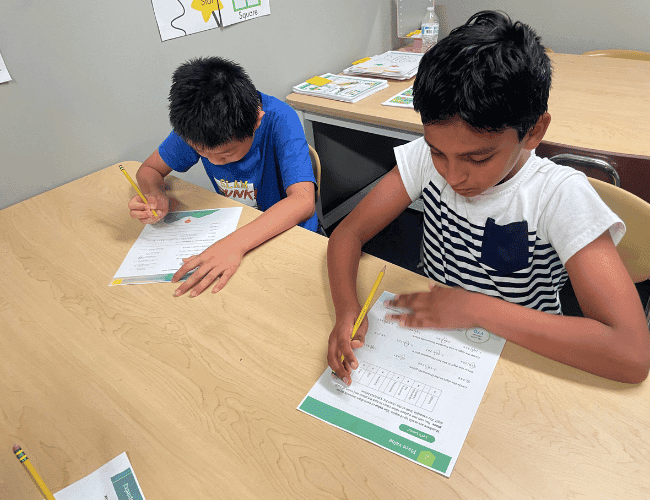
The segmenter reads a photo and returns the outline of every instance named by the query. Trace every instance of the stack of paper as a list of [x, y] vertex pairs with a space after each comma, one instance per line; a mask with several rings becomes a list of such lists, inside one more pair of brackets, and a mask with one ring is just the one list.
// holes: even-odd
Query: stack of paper
[[403, 80], [411, 78], [417, 73], [419, 63], [422, 57], [423, 53], [417, 53], [397, 51], [389, 51], [382, 54], [360, 60], [342, 72], [347, 75], [370, 75], [399, 80]]
[[346, 102], [354, 103], [378, 91], [388, 87], [387, 81], [382, 79], [366, 78], [351, 76], [344, 76], [327, 73], [319, 77], [315, 77], [293, 87], [293, 92], [303, 94], [319, 97], [323, 97]]

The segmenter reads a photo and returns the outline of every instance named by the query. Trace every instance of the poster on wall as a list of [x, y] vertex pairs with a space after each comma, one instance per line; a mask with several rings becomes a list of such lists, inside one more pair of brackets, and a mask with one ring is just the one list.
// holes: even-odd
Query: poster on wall
[[8, 71], [1, 54], [0, 55], [0, 83], [8, 82], [8, 81], [12, 80], [11, 76], [10, 76]]
[[270, 0], [152, 0], [153, 7], [162, 41], [180, 37], [216, 28], [220, 28], [262, 16], [270, 14]]

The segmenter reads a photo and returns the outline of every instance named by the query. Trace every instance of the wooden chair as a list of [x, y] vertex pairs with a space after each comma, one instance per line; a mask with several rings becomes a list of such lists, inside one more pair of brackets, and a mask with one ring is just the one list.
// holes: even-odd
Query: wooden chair
[[310, 158], [312, 165], [314, 176], [316, 180], [316, 199], [318, 219], [318, 228], [317, 232], [322, 235], [327, 237], [327, 234], [324, 229], [322, 222], [322, 218], [320, 212], [320, 196], [321, 174], [321, 165], [318, 153], [316, 151], [311, 145], [308, 145]]
[[317, 187], [316, 196], [317, 194], [317, 199], [320, 198], [321, 169], [321, 165], [320, 160], [318, 154], [314, 148], [310, 145], [308, 145], [310, 158], [312, 165], [314, 175], [316, 180]]
[[[590, 182], [601, 198], [613, 212], [617, 214], [626, 225], [626, 233], [616, 248], [632, 280], [637, 284], [650, 279], [650, 203], [623, 189], [597, 179], [589, 178]], [[641, 297], [646, 300], [645, 309], [646, 319], [650, 328], [650, 298]]]
[[582, 55], [590, 56], [595, 57], [610, 57], [630, 59], [637, 60], [650, 61], [650, 52], [638, 51], [634, 50], [612, 49], [608, 49], [604, 50], [597, 50], [584, 52]]
[[608, 183], [592, 178], [587, 178], [601, 198], [609, 207], [615, 213], [622, 219], [626, 226], [625, 236], [617, 246], [617, 250], [628, 272], [635, 283], [641, 282], [650, 278], [650, 204], [629, 192]]
[[553, 162], [560, 165], [566, 165], [581, 171], [589, 176], [589, 169], [600, 172], [608, 177], [613, 185], [617, 187], [621, 187], [621, 181], [620, 176], [612, 162], [604, 159], [571, 153], [561, 153], [548, 158]]

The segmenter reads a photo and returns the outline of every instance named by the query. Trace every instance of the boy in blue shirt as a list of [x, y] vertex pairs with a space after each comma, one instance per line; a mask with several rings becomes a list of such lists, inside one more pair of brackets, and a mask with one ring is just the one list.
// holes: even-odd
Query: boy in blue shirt
[[[328, 272], [337, 321], [329, 338], [328, 363], [347, 385], [351, 384], [351, 371], [359, 365], [352, 349], [362, 346], [367, 328], [366, 320], [351, 342], [351, 330], [361, 308], [356, 295], [356, 277], [362, 246], [421, 195], [424, 201], [423, 259], [425, 272], [433, 281], [429, 292], [398, 295], [387, 305], [409, 311], [387, 317], [407, 327], [463, 328], [480, 327], [549, 358], [613, 380], [636, 383], [646, 379], [650, 366], [650, 337], [639, 296], [615, 248], [626, 230], [621, 220], [603, 203], [582, 173], [537, 157], [534, 152], [551, 122], [546, 108], [551, 84], [551, 63], [536, 33], [525, 24], [513, 22], [503, 13], [485, 11], [472, 16], [465, 25], [458, 27], [423, 56], [414, 85], [414, 106], [421, 116], [425, 136], [395, 149], [397, 164], [334, 231], [328, 243]], [[569, 277], [585, 317], [563, 317], [557, 293]]]
[[[179, 296], [191, 289], [190, 296], [195, 297], [217, 280], [212, 293], [219, 291], [235, 272], [246, 253], [276, 235], [296, 225], [316, 232], [318, 223], [315, 207], [315, 181], [304, 132], [296, 112], [282, 101], [257, 91], [249, 77], [238, 64], [216, 57], [194, 59], [181, 65], [174, 73], [169, 98], [169, 115], [173, 130], [154, 153], [142, 164], [137, 173], [137, 181], [149, 203], [145, 204], [138, 195], [129, 201], [130, 215], [144, 223], [155, 223], [169, 212], [169, 199], [165, 192], [164, 177], [172, 171], [185, 172], [200, 160], [217, 192], [264, 211], [258, 218], [211, 246], [200, 254], [184, 259], [184, 264], [174, 275], [171, 281], [176, 282], [187, 273], [194, 270], [193, 274], [177, 288], [174, 295]], [[157, 217], [153, 216], [152, 210], [157, 210]]]

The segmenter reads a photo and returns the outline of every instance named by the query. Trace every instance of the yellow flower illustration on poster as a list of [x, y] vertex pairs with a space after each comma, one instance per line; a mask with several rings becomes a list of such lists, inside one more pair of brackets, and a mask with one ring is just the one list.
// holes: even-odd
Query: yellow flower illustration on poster
[[220, 0], [192, 0], [191, 7], [196, 10], [201, 12], [204, 20], [207, 24], [213, 12], [223, 9], [224, 7]]

